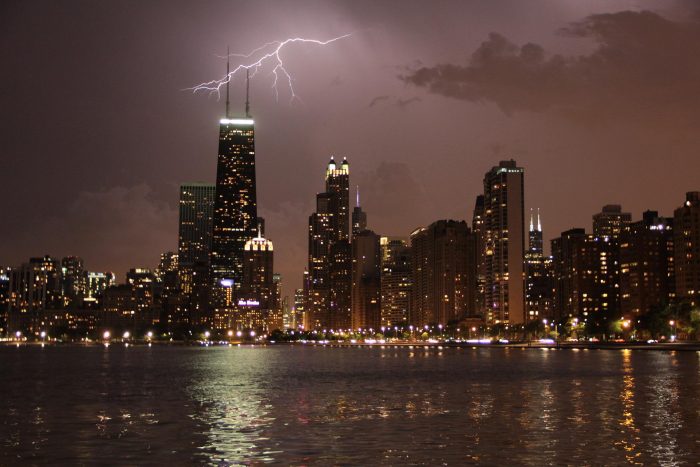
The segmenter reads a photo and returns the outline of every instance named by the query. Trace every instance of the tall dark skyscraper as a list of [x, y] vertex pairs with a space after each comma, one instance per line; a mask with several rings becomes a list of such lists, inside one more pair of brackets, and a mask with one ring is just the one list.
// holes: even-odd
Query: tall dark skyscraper
[[211, 250], [214, 203], [216, 195], [216, 186], [208, 183], [187, 183], [180, 186], [178, 259], [180, 264], [208, 263]]
[[356, 204], [353, 210], [352, 215], [352, 236], [354, 237], [367, 228], [367, 215], [362, 209], [360, 205], [359, 187], [357, 187], [356, 192]]
[[525, 320], [524, 261], [525, 238], [524, 231], [524, 170], [518, 166], [514, 160], [500, 162], [498, 166], [492, 168], [484, 177], [484, 218], [483, 231], [485, 258], [485, 286], [486, 320], [490, 323], [522, 324]]
[[476, 305], [474, 311], [475, 315], [486, 316], [485, 290], [486, 288], [486, 260], [485, 256], [484, 208], [484, 195], [478, 195], [475, 202], [472, 221], [472, 230], [475, 236], [476, 262], [476, 292], [475, 299]]
[[216, 194], [216, 185], [204, 183], [188, 183], [180, 186], [179, 217], [178, 265], [179, 284], [181, 292], [180, 317], [183, 321], [202, 324], [206, 321], [209, 298], [209, 291], [211, 287], [210, 276], [210, 256], [212, 244], [212, 233], [214, 202]]
[[217, 166], [216, 195], [214, 205], [211, 262], [211, 280], [217, 291], [213, 300], [217, 307], [231, 305], [230, 300], [241, 287], [243, 277], [244, 249], [246, 242], [257, 235], [257, 217], [254, 120], [249, 115], [247, 101], [245, 118], [231, 118], [228, 114], [228, 98], [226, 118], [220, 119], [219, 145]]
[[317, 210], [309, 217], [309, 277], [306, 326], [333, 329], [350, 327], [351, 274], [352, 266], [351, 250], [349, 240], [349, 165], [346, 159], [338, 165], [332, 157], [327, 167], [325, 183], [326, 191], [317, 195]]
[[412, 265], [412, 274], [413, 278], [409, 319], [410, 324], [421, 327], [427, 324], [445, 324], [474, 315], [476, 284], [475, 238], [465, 221], [441, 220], [423, 228], [418, 229], [411, 234]]
[[364, 230], [353, 237], [352, 245], [352, 321], [351, 325], [353, 329], [378, 329], [381, 324], [381, 268], [380, 237], [371, 230]]
[[542, 227], [538, 210], [535, 223], [532, 211], [530, 215], [529, 236], [528, 250], [525, 254], [526, 292], [526, 321], [533, 321], [545, 318], [551, 318], [552, 298], [554, 284], [550, 268], [551, 262], [546, 260], [543, 250], [543, 238]]

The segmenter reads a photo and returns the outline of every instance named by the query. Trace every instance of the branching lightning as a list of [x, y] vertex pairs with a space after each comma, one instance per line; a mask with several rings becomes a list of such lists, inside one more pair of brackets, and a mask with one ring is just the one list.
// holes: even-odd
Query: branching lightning
[[308, 43], [318, 45], [327, 45], [350, 36], [350, 33], [324, 41], [297, 37], [279, 41], [268, 42], [246, 54], [231, 54], [227, 56], [252, 60], [238, 65], [227, 73], [223, 78], [202, 83], [188, 89], [196, 93], [200, 91], [215, 93], [220, 97], [221, 87], [230, 82], [236, 74], [244, 73], [249, 70], [251, 79], [268, 64], [273, 67], [270, 73], [273, 77], [272, 86], [276, 99], [279, 98], [278, 82], [282, 79], [286, 81], [290, 94], [290, 102], [298, 98], [294, 89], [292, 76], [285, 67], [282, 52], [285, 47], [294, 43]]

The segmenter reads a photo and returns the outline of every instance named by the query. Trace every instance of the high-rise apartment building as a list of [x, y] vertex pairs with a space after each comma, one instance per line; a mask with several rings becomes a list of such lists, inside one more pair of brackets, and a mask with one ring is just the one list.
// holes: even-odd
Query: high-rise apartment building
[[61, 261], [61, 277], [62, 285], [63, 305], [74, 308], [82, 306], [82, 302], [86, 292], [86, 282], [87, 278], [82, 258], [75, 256], [64, 257]]
[[621, 234], [627, 230], [631, 220], [631, 214], [627, 212], [622, 212], [621, 205], [612, 204], [603, 206], [601, 212], [593, 215], [593, 235], [596, 237], [609, 237], [619, 241]]
[[484, 293], [486, 308], [485, 317], [488, 323], [522, 324], [525, 320], [524, 259], [525, 245], [524, 222], [524, 169], [517, 166], [514, 160], [500, 162], [498, 166], [492, 168], [484, 177], [484, 188], [483, 245], [485, 257], [485, 289]]
[[686, 302], [694, 306], [700, 305], [700, 192], [687, 192], [685, 203], [674, 211], [674, 222], [673, 226], [674, 236], [674, 256], [676, 287], [676, 295], [679, 301]]
[[476, 304], [475, 311], [475, 316], [480, 316], [484, 317], [486, 313], [485, 293], [486, 289], [486, 269], [485, 246], [484, 215], [484, 195], [478, 195], [475, 204], [472, 221], [472, 231], [475, 237], [476, 261], [476, 293], [475, 300]]
[[578, 228], [563, 232], [560, 237], [552, 240], [552, 252], [555, 283], [554, 303], [555, 317], [559, 319], [578, 318], [582, 320], [604, 317], [614, 317], [619, 311], [619, 266], [617, 256], [619, 248], [615, 240], [610, 237], [598, 237], [585, 233], [584, 229]]
[[446, 324], [473, 315], [475, 306], [476, 280], [475, 238], [465, 221], [440, 220], [427, 227], [415, 230], [410, 236], [412, 256], [412, 288], [409, 320], [410, 324], [421, 327], [428, 324]]
[[381, 291], [380, 287], [381, 275], [381, 264], [380, 237], [370, 230], [365, 230], [355, 235], [352, 241], [352, 317], [351, 328], [356, 329], [378, 329], [381, 324]]
[[648, 313], [656, 308], [665, 306], [673, 300], [675, 293], [675, 274], [673, 260], [674, 253], [673, 234], [673, 219], [660, 217], [656, 211], [645, 211], [642, 220], [630, 224], [620, 237], [620, 308], [623, 316], [630, 318]]
[[381, 259], [381, 325], [386, 326], [392, 326], [406, 324], [409, 316], [412, 278], [412, 258], [410, 245], [406, 239], [400, 238], [380, 237]]

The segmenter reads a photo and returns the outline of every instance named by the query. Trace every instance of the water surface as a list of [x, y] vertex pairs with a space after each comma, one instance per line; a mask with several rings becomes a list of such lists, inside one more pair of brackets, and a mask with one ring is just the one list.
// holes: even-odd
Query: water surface
[[111, 347], [0, 347], [0, 465], [95, 464], [181, 465], [186, 464], [243, 465], [270, 463], [285, 465], [654, 465], [697, 465], [700, 458], [700, 352], [471, 348], [274, 346], [264, 347]]

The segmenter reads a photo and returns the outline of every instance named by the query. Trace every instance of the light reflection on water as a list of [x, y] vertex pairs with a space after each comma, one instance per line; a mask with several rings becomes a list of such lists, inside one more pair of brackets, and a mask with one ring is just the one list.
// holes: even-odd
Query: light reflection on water
[[123, 347], [114, 345], [107, 348], [49, 347], [0, 348], [0, 368], [4, 384], [0, 405], [0, 464], [194, 464], [231, 465], [260, 463], [338, 465], [454, 464], [521, 465], [682, 465], [700, 460], [700, 354], [633, 351], [590, 351], [401, 347], [347, 348], [286, 346], [253, 348]]

